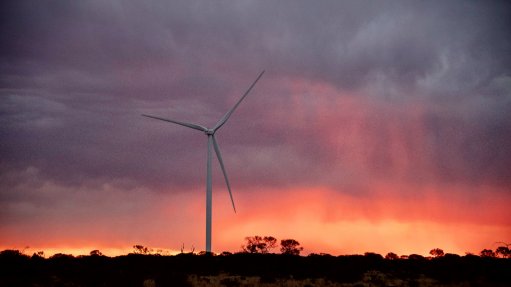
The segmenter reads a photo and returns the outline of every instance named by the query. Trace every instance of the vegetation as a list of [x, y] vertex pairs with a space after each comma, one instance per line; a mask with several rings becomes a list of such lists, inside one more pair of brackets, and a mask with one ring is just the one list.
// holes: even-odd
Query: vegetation
[[439, 248], [434, 248], [436, 249], [432, 249], [429, 253], [434, 257], [439, 257], [444, 256], [444, 252], [443, 250]]
[[282, 254], [295, 255], [299, 255], [300, 253], [303, 249], [303, 247], [300, 247], [300, 243], [297, 241], [293, 239], [283, 239], [285, 240], [281, 240], [281, 248], [280, 250]]
[[[277, 239], [272, 236], [252, 236], [245, 238], [246, 244], [242, 246], [242, 251], [248, 253], [255, 253], [266, 254], [268, 253], [277, 246]], [[299, 255], [303, 248], [301, 247], [299, 242], [293, 239], [285, 239], [280, 241], [280, 250], [282, 254], [293, 255]]]
[[242, 246], [242, 250], [245, 252], [250, 253], [260, 253], [264, 254], [269, 253], [270, 250], [276, 247], [277, 239], [271, 236], [267, 236], [263, 237], [259, 236], [253, 236], [251, 237], [246, 237], [245, 239], [246, 243], [247, 244]]
[[301, 248], [296, 240], [286, 239], [280, 241], [282, 254], [275, 254], [268, 252], [276, 247], [277, 239], [270, 237], [254, 237], [247, 239], [242, 252], [234, 253], [224, 252], [220, 254], [184, 252], [174, 256], [161, 255], [158, 251], [151, 253], [151, 249], [140, 245], [134, 247], [135, 253], [111, 258], [103, 255], [99, 250], [90, 251], [90, 255], [73, 257], [65, 254], [56, 254], [46, 259], [41, 251], [29, 256], [18, 250], [5, 250], [0, 252], [0, 286], [143, 286], [147, 287], [162, 286], [409, 286], [511, 286], [509, 249], [499, 247], [495, 250], [484, 249], [480, 256], [469, 254], [462, 256], [446, 253], [438, 248], [432, 249], [429, 257], [413, 254], [403, 258], [392, 252], [383, 257], [379, 254], [369, 252], [362, 255], [352, 255], [334, 256], [327, 254], [311, 254], [307, 256], [298, 256]]

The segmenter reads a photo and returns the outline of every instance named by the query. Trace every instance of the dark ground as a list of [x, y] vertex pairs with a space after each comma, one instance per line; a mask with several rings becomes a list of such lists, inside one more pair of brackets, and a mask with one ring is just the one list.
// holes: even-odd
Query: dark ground
[[377, 254], [341, 256], [319, 255], [311, 255], [307, 257], [271, 254], [250, 254], [242, 253], [224, 256], [182, 254], [174, 256], [142, 255], [133, 254], [111, 258], [104, 256], [83, 256], [75, 257], [60, 254], [47, 259], [37, 256], [28, 256], [15, 251], [6, 250], [0, 253], [0, 286], [139, 286], [143, 287], [164, 286], [511, 286], [511, 259], [488, 258], [471, 255], [462, 256], [448, 254], [442, 257], [430, 259], [417, 255], [407, 259], [386, 260]]

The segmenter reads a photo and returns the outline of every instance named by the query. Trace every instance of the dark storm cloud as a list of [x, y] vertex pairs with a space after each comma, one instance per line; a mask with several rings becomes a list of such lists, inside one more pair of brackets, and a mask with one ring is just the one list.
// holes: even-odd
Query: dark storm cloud
[[[16, 1], [2, 5], [0, 32], [1, 135], [0, 170], [3, 174], [22, 173], [31, 167], [36, 168], [42, 178], [73, 186], [121, 179], [133, 186], [144, 185], [161, 188], [199, 186], [203, 181], [206, 137], [193, 131], [138, 117], [143, 112], [211, 125], [237, 100], [262, 68], [269, 70], [252, 94], [218, 136], [229, 169], [240, 185], [263, 185], [314, 184], [318, 181], [336, 185], [340, 180], [355, 180], [348, 163], [332, 156], [313, 118], [295, 126], [298, 115], [290, 109], [290, 98], [294, 92], [286, 84], [286, 80], [318, 82], [335, 87], [338, 91], [363, 95], [378, 105], [397, 105], [416, 100], [431, 108], [422, 119], [428, 145], [424, 150], [417, 149], [411, 132], [402, 139], [409, 143], [407, 153], [412, 154], [423, 151], [425, 155], [411, 155], [419, 164], [408, 176], [421, 173], [433, 180], [486, 182], [502, 185], [509, 184], [510, 149], [511, 73], [510, 4], [503, 2], [370, 2], [242, 1], [234, 2], [96, 1], [73, 2], [59, 1]], [[367, 162], [366, 175], [354, 171], [359, 177], [377, 174], [392, 175], [394, 158], [385, 121], [407, 121], [406, 115], [390, 117], [374, 108], [361, 124], [370, 135], [358, 149]], [[339, 95], [303, 94], [303, 101], [309, 101], [312, 110], [317, 100], [333, 101]], [[351, 119], [332, 117], [336, 126]], [[1, 185], [14, 185], [18, 183], [4, 178]], [[414, 130], [414, 126], [401, 125], [402, 132]], [[435, 105], [446, 107], [439, 111]], [[312, 111], [311, 116], [322, 115]]]

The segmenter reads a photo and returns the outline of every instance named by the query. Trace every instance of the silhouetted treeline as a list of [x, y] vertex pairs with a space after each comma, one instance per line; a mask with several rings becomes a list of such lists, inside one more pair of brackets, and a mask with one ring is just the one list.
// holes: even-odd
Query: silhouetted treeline
[[[375, 286], [386, 286], [383, 280], [398, 279], [407, 284], [400, 286], [421, 286], [417, 282], [427, 277], [441, 285], [458, 284], [465, 286], [511, 286], [511, 278], [508, 273], [511, 268], [511, 258], [482, 257], [474, 255], [461, 256], [448, 254], [429, 259], [419, 255], [411, 256], [406, 259], [385, 259], [380, 254], [371, 253], [344, 256], [318, 255], [301, 256], [281, 254], [238, 253], [224, 256], [208, 254], [203, 255], [183, 254], [171, 256], [132, 254], [112, 258], [104, 256], [98, 251], [89, 256], [74, 257], [69, 255], [59, 254], [46, 259], [36, 254], [32, 257], [25, 255], [18, 251], [7, 250], [0, 252], [0, 286], [142, 286], [146, 285], [159, 286], [191, 286], [188, 276], [212, 276], [222, 274], [228, 274], [242, 276], [258, 276], [262, 282], [274, 282], [279, 279], [292, 278], [296, 279], [319, 278], [338, 283], [353, 283], [368, 279]], [[226, 282], [225, 286], [237, 286], [235, 282]]]
[[[245, 237], [246, 244], [242, 246], [243, 252], [250, 253], [261, 253], [263, 254], [270, 253], [270, 250], [277, 247], [277, 239], [272, 236], [255, 236]], [[280, 241], [280, 251], [282, 254], [293, 255], [299, 255], [303, 248], [301, 247], [299, 242], [293, 239], [284, 239]]]

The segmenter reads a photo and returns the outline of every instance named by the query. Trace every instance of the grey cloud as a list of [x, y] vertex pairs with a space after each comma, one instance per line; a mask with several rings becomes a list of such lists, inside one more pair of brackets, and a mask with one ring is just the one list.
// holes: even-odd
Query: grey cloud
[[[204, 172], [205, 137], [201, 134], [139, 117], [143, 111], [209, 125], [214, 123], [235, 101], [262, 68], [269, 70], [246, 105], [241, 105], [235, 119], [220, 132], [219, 139], [228, 168], [239, 185], [260, 185], [311, 184], [320, 180], [336, 186], [345, 180], [379, 174], [386, 176], [394, 171], [389, 143], [390, 134], [385, 121], [409, 121], [405, 114], [389, 119], [383, 111], [367, 117], [367, 146], [359, 148], [366, 158], [369, 174], [360, 174], [346, 163], [333, 157], [313, 126], [289, 126], [296, 118], [288, 103], [292, 91], [278, 86], [287, 79], [308, 79], [335, 86], [339, 92], [367, 93], [380, 105], [397, 105], [414, 100], [445, 105], [447, 112], [433, 111], [422, 119], [426, 132], [426, 150], [421, 150], [413, 137], [403, 139], [418, 167], [404, 177], [416, 177], [416, 173], [451, 181], [471, 178], [476, 181], [507, 184], [509, 161], [509, 84], [511, 39], [506, 35], [511, 25], [510, 4], [503, 2], [397, 2], [387, 3], [358, 1], [313, 3], [305, 1], [282, 2], [266, 1], [220, 2], [172, 2], [158, 1], [31, 2], [17, 1], [3, 5], [0, 29], [0, 79], [1, 89], [0, 112], [1, 133], [0, 170], [4, 173], [34, 167], [44, 176], [63, 184], [78, 185], [88, 182], [127, 179], [134, 185], [188, 187], [202, 184]], [[457, 111], [459, 102], [475, 102], [478, 97], [488, 97], [490, 104], [469, 108], [464, 116], [449, 115], [450, 108]], [[323, 95], [305, 95], [313, 111], [316, 97], [330, 97]], [[402, 123], [400, 129], [411, 136], [413, 127]], [[428, 162], [433, 160], [436, 171], [430, 174]], [[343, 126], [340, 115], [334, 125]]]

